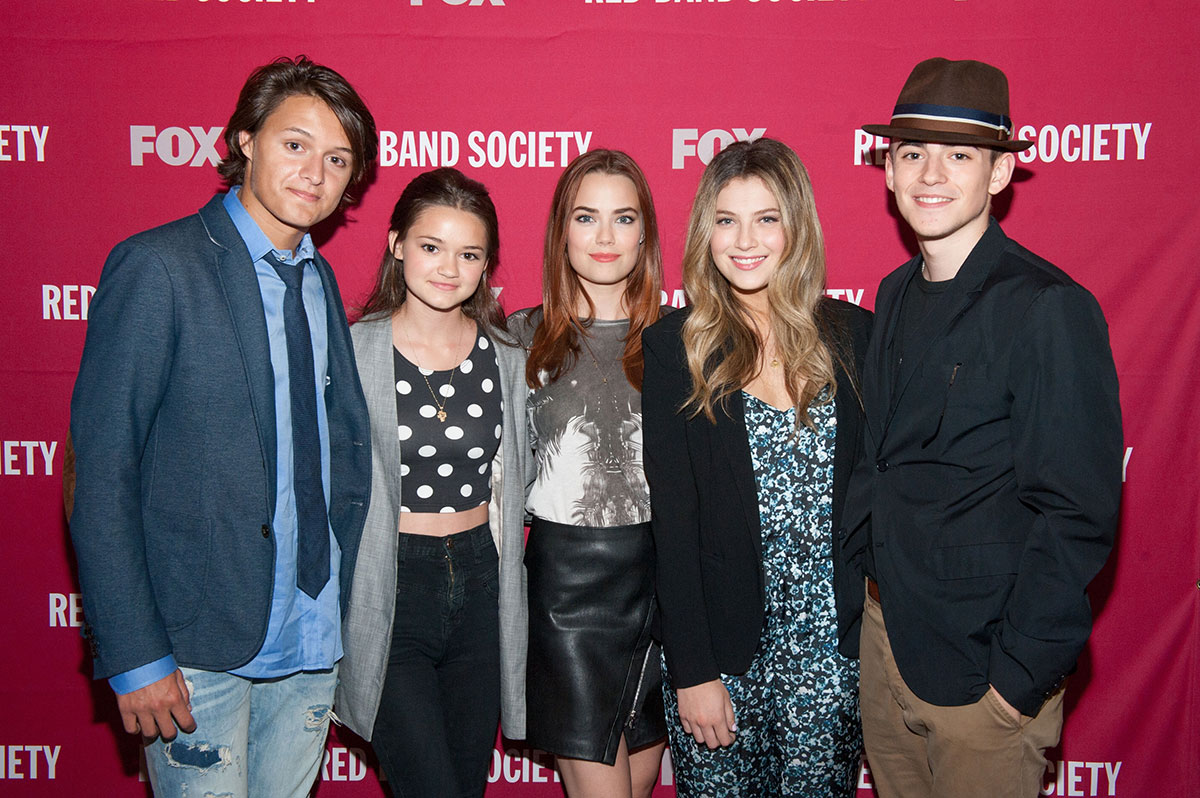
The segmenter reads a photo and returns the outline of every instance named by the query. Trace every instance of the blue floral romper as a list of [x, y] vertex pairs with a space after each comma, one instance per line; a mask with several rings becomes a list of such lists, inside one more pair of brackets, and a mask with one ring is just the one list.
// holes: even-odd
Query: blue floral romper
[[757, 653], [745, 675], [721, 675], [733, 705], [738, 731], [733, 745], [712, 752], [681, 730], [674, 690], [664, 690], [679, 798], [765, 798], [777, 796], [853, 797], [862, 744], [857, 691], [859, 664], [838, 654], [834, 597], [831, 531], [833, 462], [836, 431], [835, 405], [815, 403], [810, 407], [816, 430], [803, 426], [796, 433], [794, 408], [783, 412], [743, 391], [746, 424], [756, 480], [761, 526], [766, 603], [765, 622]]

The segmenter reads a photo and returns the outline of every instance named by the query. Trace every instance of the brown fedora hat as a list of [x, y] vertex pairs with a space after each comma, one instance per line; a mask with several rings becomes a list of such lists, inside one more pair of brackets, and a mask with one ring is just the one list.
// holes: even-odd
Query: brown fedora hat
[[979, 61], [969, 60], [952, 61], [942, 58], [931, 58], [916, 65], [903, 85], [889, 125], [863, 125], [862, 129], [871, 134], [902, 140], [950, 144], [966, 144], [1016, 152], [1032, 146], [1034, 142], [1013, 139], [1013, 124], [1009, 114], [1008, 79], [1000, 69]]

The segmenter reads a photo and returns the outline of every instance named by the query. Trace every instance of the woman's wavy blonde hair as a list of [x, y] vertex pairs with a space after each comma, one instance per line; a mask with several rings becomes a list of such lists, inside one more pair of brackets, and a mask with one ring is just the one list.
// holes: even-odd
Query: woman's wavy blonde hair
[[762, 138], [752, 142], [735, 142], [715, 156], [703, 173], [691, 211], [682, 265], [683, 283], [693, 310], [681, 329], [693, 388], [682, 409], [692, 417], [701, 413], [715, 422], [714, 408], [753, 379], [758, 372], [761, 342], [748, 312], [715, 265], [710, 249], [719, 192], [735, 179], [760, 178], [776, 199], [786, 237], [785, 249], [767, 287], [771, 326], [784, 372], [786, 389], [803, 413], [797, 413], [797, 425], [814, 426], [808, 410], [827, 385], [831, 397], [837, 386], [825, 321], [818, 308], [824, 296], [826, 276], [824, 244], [809, 177], [799, 157], [789, 147], [776, 140]]

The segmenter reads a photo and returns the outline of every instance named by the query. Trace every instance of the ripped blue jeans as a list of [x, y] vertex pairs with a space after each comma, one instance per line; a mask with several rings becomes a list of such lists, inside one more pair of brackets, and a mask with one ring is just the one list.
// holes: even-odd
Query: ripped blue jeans
[[337, 666], [328, 671], [304, 672], [277, 679], [249, 679], [225, 673], [182, 668], [191, 696], [191, 711], [198, 726], [193, 734], [180, 733], [174, 741], [166, 743], [157, 738], [145, 751], [150, 780], [157, 798], [244, 798], [260, 796], [305, 798], [317, 778], [325, 745], [337, 675]]

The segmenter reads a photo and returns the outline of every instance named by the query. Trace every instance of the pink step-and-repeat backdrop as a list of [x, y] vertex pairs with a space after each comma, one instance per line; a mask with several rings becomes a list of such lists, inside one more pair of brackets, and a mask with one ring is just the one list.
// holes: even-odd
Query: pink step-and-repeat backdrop
[[[109, 687], [91, 683], [71, 548], [61, 504], [61, 469], [70, 395], [85, 335], [89, 301], [108, 249], [135, 232], [193, 212], [218, 190], [219, 137], [247, 73], [278, 55], [304, 53], [341, 71], [362, 91], [380, 127], [381, 163], [360, 204], [319, 229], [318, 244], [334, 265], [348, 303], [362, 300], [379, 262], [389, 210], [405, 182], [423, 169], [452, 164], [489, 185], [499, 210], [502, 234], [501, 299], [508, 311], [538, 302], [541, 236], [555, 179], [569, 159], [591, 147], [625, 148], [646, 170], [656, 199], [667, 262], [666, 303], [681, 305], [679, 261], [690, 198], [713, 149], [735, 139], [768, 135], [791, 144], [810, 168], [828, 241], [830, 294], [871, 308], [879, 278], [912, 254], [884, 185], [879, 145], [857, 125], [886, 121], [907, 71], [925, 57], [979, 58], [1008, 72], [1018, 133], [1037, 145], [1020, 157], [1014, 186], [995, 207], [1010, 235], [1067, 270], [1096, 294], [1108, 318], [1120, 378], [1126, 438], [1124, 507], [1117, 549], [1091, 590], [1097, 618], [1094, 634], [1069, 688], [1069, 718], [1044, 795], [1167, 798], [1200, 795], [1200, 367], [1200, 210], [1194, 183], [1200, 116], [1200, 19], [1191, 0], [1008, 0], [485, 0], [9, 0], [0, 5], [5, 84], [0, 106], [0, 209], [4, 291], [0, 291], [0, 546], [3, 655], [0, 669], [0, 794], [143, 796], [138, 742], [119, 730]], [[549, 758], [517, 741], [501, 740], [493, 760], [489, 798], [561, 795]], [[379, 796], [378, 768], [367, 744], [346, 732], [330, 736], [320, 796]], [[669, 767], [655, 796], [674, 795]], [[863, 798], [871, 794], [869, 768], [861, 778]]]

